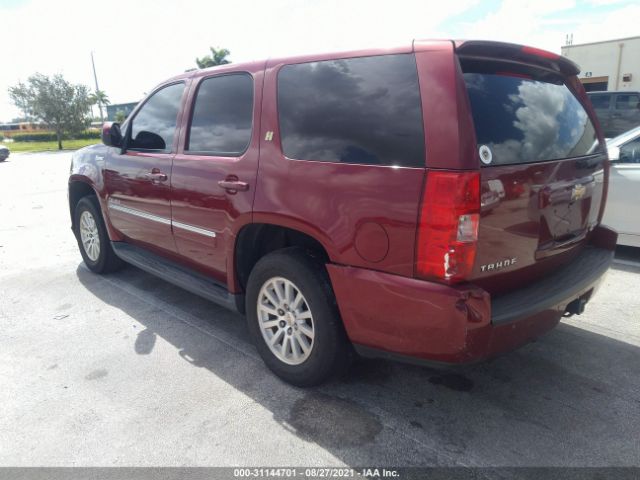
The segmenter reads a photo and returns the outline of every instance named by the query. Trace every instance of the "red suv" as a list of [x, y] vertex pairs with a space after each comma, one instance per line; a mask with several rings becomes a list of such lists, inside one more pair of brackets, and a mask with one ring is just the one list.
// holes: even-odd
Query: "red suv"
[[265, 363], [284, 380], [302, 386], [319, 383], [348, 363], [351, 352], [421, 362], [470, 363], [519, 346], [553, 328], [563, 315], [581, 314], [612, 260], [617, 233], [600, 225], [608, 183], [608, 162], [601, 131], [572, 62], [555, 54], [533, 48], [494, 42], [417, 41], [397, 48], [314, 55], [223, 66], [181, 74], [157, 86], [122, 125], [104, 124], [102, 144], [81, 149], [73, 157], [68, 190], [72, 224], [86, 267], [97, 273], [111, 272], [127, 262], [225, 306], [246, 313], [250, 334]]

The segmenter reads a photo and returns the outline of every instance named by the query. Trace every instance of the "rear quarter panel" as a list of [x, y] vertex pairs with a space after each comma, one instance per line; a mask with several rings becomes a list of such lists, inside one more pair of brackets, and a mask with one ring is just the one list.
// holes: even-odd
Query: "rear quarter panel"
[[[341, 58], [335, 55], [307, 57], [285, 61], [273, 60], [268, 63], [265, 80], [261, 132], [261, 152], [253, 218], [253, 222], [276, 224], [302, 231], [317, 239], [325, 248], [332, 262], [374, 269], [407, 276], [413, 276], [416, 226], [425, 172], [424, 168], [377, 166], [288, 159], [282, 154], [277, 107], [277, 73], [286, 64]], [[435, 62], [448, 62], [450, 76], [454, 75], [452, 50], [449, 42], [444, 42], [446, 51], [423, 51], [417, 59], [421, 94], [430, 88], [430, 80], [423, 81], [421, 68], [426, 68], [432, 55]], [[442, 98], [450, 94], [451, 88], [446, 87], [447, 77], [439, 77], [439, 87], [444, 90], [438, 93], [445, 104], [437, 113], [446, 119], [445, 112], [453, 108], [455, 113], [455, 103]], [[411, 47], [388, 51], [364, 51], [350, 56], [363, 56], [411, 52]], [[423, 113], [439, 109], [435, 94], [431, 94], [428, 103], [422, 98]], [[431, 133], [425, 125], [426, 134], [435, 138], [447, 128]], [[265, 141], [266, 132], [274, 132], [272, 141]]]

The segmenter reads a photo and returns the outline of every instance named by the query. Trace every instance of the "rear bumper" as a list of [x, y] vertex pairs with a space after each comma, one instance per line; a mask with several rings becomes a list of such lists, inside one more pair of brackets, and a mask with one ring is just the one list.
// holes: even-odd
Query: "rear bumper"
[[363, 269], [333, 265], [327, 266], [347, 333], [358, 351], [368, 356], [388, 357], [416, 362], [459, 364], [476, 362], [516, 348], [547, 332], [557, 324], [570, 303], [578, 299], [586, 302], [592, 297], [612, 260], [616, 233], [604, 227], [598, 227], [594, 233], [591, 244], [570, 264], [539, 281], [515, 292], [492, 299], [488, 292], [474, 285], [450, 286]]

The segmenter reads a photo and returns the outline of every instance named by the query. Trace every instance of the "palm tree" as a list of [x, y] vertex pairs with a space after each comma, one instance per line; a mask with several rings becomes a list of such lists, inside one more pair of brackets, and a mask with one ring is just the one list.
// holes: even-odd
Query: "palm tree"
[[98, 104], [100, 115], [101, 121], [104, 121], [103, 110], [102, 106], [105, 105], [105, 106], [110, 104], [110, 100], [105, 92], [101, 90], [96, 90], [96, 92], [90, 95], [90, 100], [92, 104]]
[[200, 59], [196, 57], [196, 62], [199, 68], [206, 68], [219, 65], [227, 64], [232, 63], [226, 57], [230, 54], [230, 50], [223, 48], [218, 48], [210, 47], [211, 55], [206, 55]]

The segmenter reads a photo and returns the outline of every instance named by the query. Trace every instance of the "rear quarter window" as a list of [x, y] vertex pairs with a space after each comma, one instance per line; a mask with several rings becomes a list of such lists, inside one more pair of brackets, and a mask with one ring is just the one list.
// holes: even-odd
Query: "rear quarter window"
[[278, 75], [278, 108], [283, 154], [292, 159], [374, 165], [394, 165], [408, 167], [425, 167], [425, 162], [422, 114], [415, 57], [411, 54], [397, 54], [315, 62], [283, 66]]
[[564, 85], [535, 80], [509, 74], [465, 73], [464, 77], [470, 100], [478, 146], [483, 150], [489, 149], [490, 155], [486, 155], [490, 165], [517, 164], [581, 156], [601, 150], [597, 138], [596, 131], [584, 108], [569, 89]]

